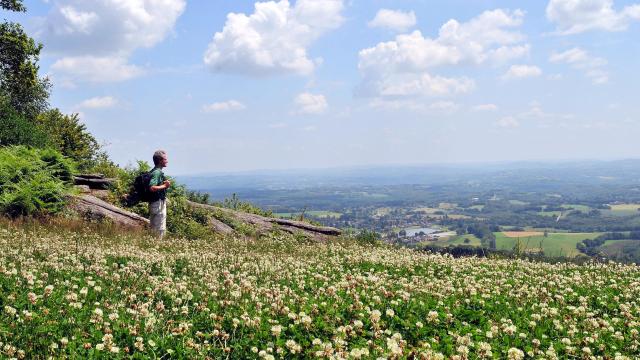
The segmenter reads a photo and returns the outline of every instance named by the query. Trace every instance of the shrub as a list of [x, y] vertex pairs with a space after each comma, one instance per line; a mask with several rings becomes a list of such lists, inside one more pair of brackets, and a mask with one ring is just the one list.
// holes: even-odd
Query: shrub
[[365, 229], [356, 235], [356, 241], [361, 244], [377, 244], [379, 243], [381, 239], [381, 235], [378, 233], [374, 231], [370, 231]]
[[264, 210], [248, 202], [240, 200], [236, 193], [233, 193], [231, 197], [224, 199], [222, 203], [217, 205], [227, 208], [244, 212], [258, 215], [268, 217], [273, 217], [273, 214], [271, 210]]
[[53, 214], [63, 210], [65, 203], [65, 196], [70, 192], [70, 183], [75, 167], [74, 163], [54, 150], [48, 149], [35, 149], [22, 146], [14, 146], [10, 147], [0, 148], [0, 212], [12, 217], [31, 215], [38, 215]]

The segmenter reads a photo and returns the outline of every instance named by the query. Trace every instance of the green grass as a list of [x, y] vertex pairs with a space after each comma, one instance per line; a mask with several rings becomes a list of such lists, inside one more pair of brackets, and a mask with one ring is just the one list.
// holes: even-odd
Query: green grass
[[[573, 257], [580, 254], [576, 247], [578, 243], [585, 239], [593, 239], [602, 233], [549, 233], [546, 239], [543, 235], [537, 236], [533, 236], [520, 238], [521, 243], [524, 248], [536, 249], [542, 247], [546, 256], [562, 256]], [[518, 239], [505, 236], [502, 232], [495, 233], [496, 239], [496, 247], [500, 250], [509, 250], [513, 249]]]
[[576, 210], [581, 212], [586, 213], [592, 210], [592, 208], [588, 206], [584, 205], [576, 204], [566, 204], [561, 206], [564, 208], [570, 210]]
[[[437, 241], [430, 241], [424, 243], [427, 245], [450, 246], [460, 245], [477, 246], [481, 246], [481, 240], [474, 235], [470, 234], [464, 235], [458, 235], [436, 240]], [[470, 241], [469, 243], [465, 243], [464, 239], [469, 239]]]

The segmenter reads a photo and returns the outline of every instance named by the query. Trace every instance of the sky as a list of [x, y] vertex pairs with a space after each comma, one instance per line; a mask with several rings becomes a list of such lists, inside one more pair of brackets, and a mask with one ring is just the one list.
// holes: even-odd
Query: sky
[[640, 158], [640, 109], [637, 102], [640, 79], [640, 2], [615, 0], [551, 0], [547, 1], [301, 0], [260, 2], [236, 0], [25, 0], [27, 14], [2, 12], [0, 17], [21, 23], [43, 46], [40, 71], [54, 82], [49, 103], [67, 113], [77, 113], [116, 163], [124, 166], [139, 160], [150, 161], [155, 149], [165, 149], [169, 154], [167, 173], [177, 175], [252, 170], [412, 164], [497, 162], [503, 161]]

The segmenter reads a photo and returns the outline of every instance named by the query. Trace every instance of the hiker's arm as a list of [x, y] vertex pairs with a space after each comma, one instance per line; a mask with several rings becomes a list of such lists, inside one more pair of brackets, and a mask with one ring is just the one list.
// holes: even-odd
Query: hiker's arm
[[162, 190], [168, 189], [170, 186], [170, 182], [169, 180], [165, 180], [162, 185], [155, 185], [150, 187], [151, 192], [156, 192]]

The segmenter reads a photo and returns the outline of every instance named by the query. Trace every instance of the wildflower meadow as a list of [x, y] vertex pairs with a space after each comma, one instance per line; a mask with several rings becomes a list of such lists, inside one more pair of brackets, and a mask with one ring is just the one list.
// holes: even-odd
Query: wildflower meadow
[[189, 241], [177, 239], [159, 240], [140, 234], [107, 235], [99, 232], [77, 232], [41, 227], [18, 227], [5, 224], [0, 227], [0, 358], [110, 358], [281, 359], [304, 358], [345, 359], [568, 359], [634, 359], [640, 354], [640, 272], [636, 266], [612, 263], [554, 264], [515, 259], [455, 258], [381, 245], [366, 245], [343, 239], [325, 243], [300, 243], [292, 236], [275, 233], [256, 239], [220, 237]]

